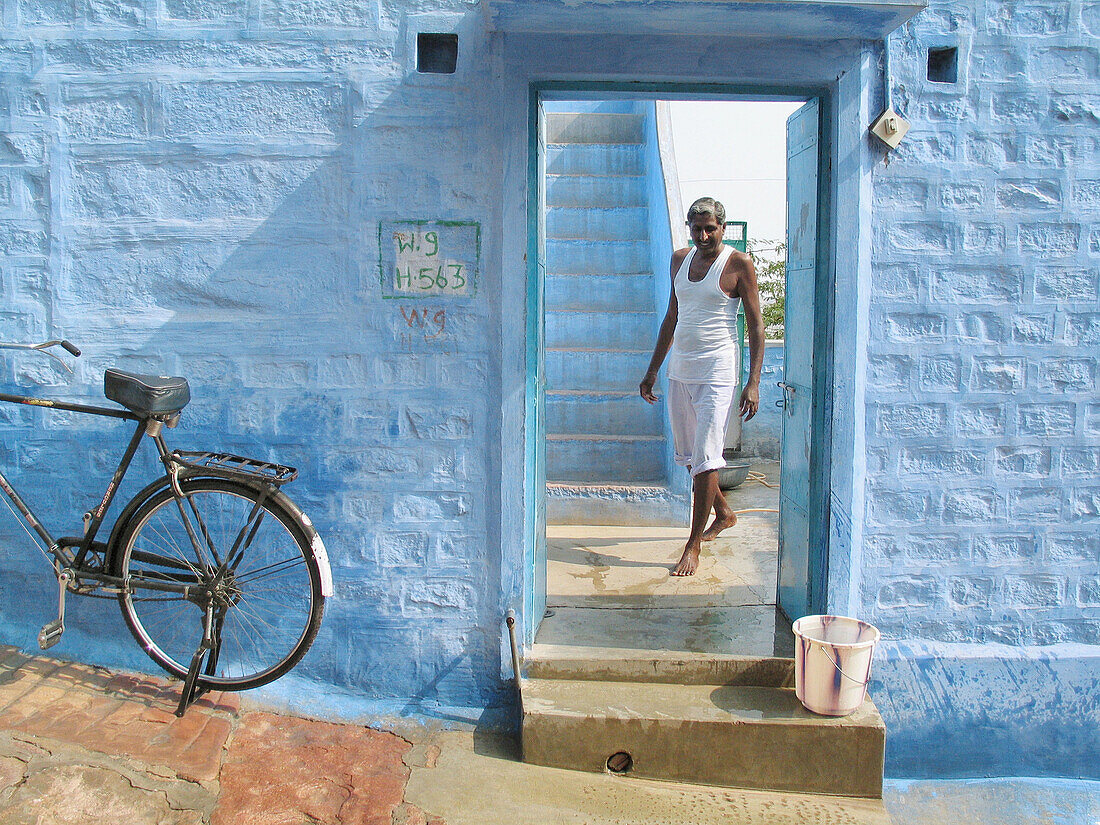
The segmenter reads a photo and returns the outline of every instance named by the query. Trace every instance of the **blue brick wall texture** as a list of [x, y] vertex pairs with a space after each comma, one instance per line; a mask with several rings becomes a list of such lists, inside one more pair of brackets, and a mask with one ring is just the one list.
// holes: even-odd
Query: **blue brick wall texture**
[[[471, 92], [475, 77], [464, 69], [443, 85], [413, 74], [405, 19], [413, 4], [320, 2], [35, 2], [3, 0], [0, 44], [0, 338], [31, 341], [62, 333], [85, 349], [72, 379], [43, 359], [4, 357], [0, 384], [41, 394], [102, 400], [101, 375], [105, 366], [188, 376], [194, 398], [171, 442], [183, 448], [211, 446], [297, 465], [303, 476], [287, 490], [314, 519], [330, 549], [336, 590], [315, 648], [294, 674], [371, 698], [419, 705], [486, 706], [506, 701], [499, 660], [500, 588], [486, 586], [499, 566], [492, 540], [495, 383], [491, 286], [467, 297], [382, 300], [378, 284], [378, 221], [405, 219], [491, 220], [495, 159], [477, 149], [492, 144], [486, 98]], [[7, 406], [0, 413], [0, 461], [59, 535], [79, 533], [79, 515], [95, 503], [128, 436], [125, 426]], [[34, 626], [48, 620], [56, 589], [44, 564], [6, 514], [1, 536], [4, 641], [34, 646]], [[111, 603], [71, 599], [70, 629], [59, 653], [146, 669]], [[484, 52], [478, 32], [463, 31], [463, 47]], [[95, 488], [70, 491], [69, 478]]]
[[[501, 677], [501, 618], [521, 580], [501, 533], [516, 521], [502, 463], [523, 457], [519, 426], [501, 416], [525, 390], [500, 380], [521, 370], [505, 334], [523, 326], [514, 298], [523, 270], [504, 266], [506, 239], [526, 227], [504, 220], [523, 193], [499, 191], [526, 161], [505, 147], [527, 124], [502, 122], [505, 110], [526, 112], [526, 84], [476, 4], [455, 0], [353, 3], [330, 0], [0, 0], [0, 338], [28, 340], [63, 333], [86, 349], [73, 380], [43, 360], [0, 358], [0, 386], [95, 400], [104, 366], [189, 376], [195, 397], [172, 441], [180, 447], [213, 446], [299, 465], [304, 476], [289, 489], [316, 521], [329, 546], [337, 590], [315, 648], [296, 672], [322, 693], [333, 689], [405, 708], [495, 705], [511, 701]], [[891, 725], [891, 770], [933, 773], [941, 760], [963, 770], [1095, 771], [1100, 625], [1100, 347], [1100, 6], [1075, 0], [936, 0], [890, 39], [894, 101], [914, 127], [888, 163], [874, 166], [869, 339], [866, 343], [866, 444], [852, 462], [867, 465], [866, 507], [854, 512], [856, 609], [890, 638], [873, 686]], [[64, 483], [69, 476], [102, 488], [126, 432], [114, 423], [0, 406], [0, 461], [48, 521], [83, 512], [98, 496]], [[480, 279], [473, 295], [384, 299], [379, 286], [379, 222], [410, 219], [477, 221], [483, 226]], [[7, 518], [0, 520], [0, 619], [4, 640], [28, 647], [53, 608], [51, 578]], [[111, 603], [75, 600], [62, 655], [145, 668]], [[414, 72], [417, 30], [461, 32], [458, 72], [445, 78]], [[663, 68], [687, 47], [683, 41], [606, 70], [617, 77], [698, 79], [700, 69]], [[928, 47], [958, 47], [957, 83], [926, 79]], [[874, 43], [814, 48], [804, 64], [817, 72], [832, 55], [874, 53]], [[807, 84], [801, 61], [761, 59], [791, 84]], [[591, 273], [607, 264], [582, 246], [555, 249]], [[723, 49], [731, 84], [759, 63]], [[594, 39], [593, 67], [619, 56]], [[867, 98], [878, 99], [878, 73], [867, 72]]]
[[[895, 106], [913, 122], [912, 132], [874, 177], [874, 247], [868, 382], [867, 445], [876, 458], [868, 478], [862, 609], [887, 635], [940, 641], [1035, 645], [1100, 643], [1100, 610], [1090, 588], [1099, 570], [1097, 494], [1100, 434], [1095, 427], [1100, 329], [1100, 229], [1100, 100], [1097, 96], [1099, 16], [1088, 3], [934, 3], [891, 38]], [[928, 47], [958, 46], [959, 81], [941, 84], [926, 79]]]
[[[900, 147], [874, 174], [874, 241], [867, 398], [868, 475], [860, 609], [888, 638], [872, 689], [890, 727], [887, 770], [908, 775], [1007, 773], [1096, 775], [1100, 609], [1094, 584], [1100, 571], [1099, 432], [1096, 422], [1100, 311], [1100, 201], [1100, 98], [1097, 93], [1100, 19], [1096, 5], [1061, 2], [934, 3], [890, 39], [894, 100], [914, 127]], [[960, 72], [955, 84], [930, 82], [926, 76], [928, 47], [957, 46]]]

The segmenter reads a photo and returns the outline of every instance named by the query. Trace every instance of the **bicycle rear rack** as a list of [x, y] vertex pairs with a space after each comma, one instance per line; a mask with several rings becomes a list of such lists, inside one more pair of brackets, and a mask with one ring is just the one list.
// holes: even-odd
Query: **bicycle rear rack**
[[297, 470], [294, 468], [225, 453], [205, 452], [173, 451], [169, 457], [172, 462], [195, 474], [241, 480], [259, 481], [279, 486], [293, 481], [297, 476]]

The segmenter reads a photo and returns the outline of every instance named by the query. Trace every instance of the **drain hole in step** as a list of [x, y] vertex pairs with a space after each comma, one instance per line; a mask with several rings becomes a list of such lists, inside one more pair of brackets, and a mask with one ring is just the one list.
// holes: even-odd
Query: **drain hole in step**
[[633, 766], [633, 761], [631, 755], [625, 752], [617, 752], [609, 757], [606, 764], [608, 771], [614, 774], [621, 774], [629, 772]]

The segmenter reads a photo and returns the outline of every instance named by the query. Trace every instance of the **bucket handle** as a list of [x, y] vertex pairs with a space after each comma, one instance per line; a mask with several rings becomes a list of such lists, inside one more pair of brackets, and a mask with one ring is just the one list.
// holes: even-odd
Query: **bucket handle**
[[870, 681], [873, 659], [869, 663], [866, 678], [862, 680], [856, 679], [850, 676], [842, 670], [837, 660], [835, 661], [823, 644], [821, 650], [840, 675], [856, 684], [866, 685]]

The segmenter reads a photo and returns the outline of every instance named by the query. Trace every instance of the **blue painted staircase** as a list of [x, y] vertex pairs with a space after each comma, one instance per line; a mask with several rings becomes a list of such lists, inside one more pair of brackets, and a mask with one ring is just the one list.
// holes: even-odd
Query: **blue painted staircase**
[[645, 114], [630, 112], [551, 112], [546, 115], [546, 279], [545, 290], [548, 519], [559, 522], [621, 523], [670, 522], [666, 437], [663, 407], [646, 405], [636, 390], [650, 358], [659, 321], [655, 314], [646, 181]]

